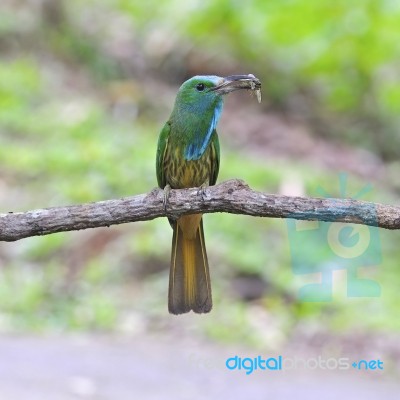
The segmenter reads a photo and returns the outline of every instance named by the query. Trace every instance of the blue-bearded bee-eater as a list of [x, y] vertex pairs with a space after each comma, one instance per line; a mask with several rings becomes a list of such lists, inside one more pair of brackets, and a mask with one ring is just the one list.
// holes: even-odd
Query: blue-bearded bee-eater
[[[215, 184], [218, 176], [220, 160], [220, 148], [216, 129], [223, 107], [223, 95], [239, 89], [255, 90], [259, 101], [261, 100], [260, 90], [261, 84], [257, 78], [251, 75], [234, 75], [225, 77], [213, 76], [196, 76], [184, 82], [178, 92], [173, 110], [169, 119], [164, 126], [159, 136], [156, 159], [156, 169], [158, 184], [164, 191], [167, 200], [169, 190], [196, 187], [203, 188]], [[196, 313], [208, 313], [212, 307], [211, 285], [208, 262], [204, 238], [202, 214], [183, 215], [176, 220], [170, 219], [173, 232], [168, 301], [169, 312], [173, 314], [182, 314], [192, 310]]]

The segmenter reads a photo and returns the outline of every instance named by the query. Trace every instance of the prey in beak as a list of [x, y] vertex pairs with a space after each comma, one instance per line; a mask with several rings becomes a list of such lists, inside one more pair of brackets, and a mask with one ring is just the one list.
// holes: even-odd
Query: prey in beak
[[250, 90], [255, 91], [257, 96], [258, 102], [261, 102], [261, 81], [252, 74], [247, 75], [233, 75], [222, 78], [220, 83], [216, 86], [208, 90], [211, 91], [215, 91], [222, 95], [227, 94], [233, 91], [241, 89], [246, 89]]

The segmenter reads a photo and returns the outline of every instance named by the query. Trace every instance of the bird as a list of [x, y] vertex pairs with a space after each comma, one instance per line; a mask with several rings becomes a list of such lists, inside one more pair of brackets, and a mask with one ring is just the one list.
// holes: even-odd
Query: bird
[[[223, 96], [235, 90], [248, 89], [256, 91], [259, 102], [261, 97], [260, 93], [261, 83], [253, 74], [246, 75], [232, 75], [225, 77], [213, 75], [195, 76], [185, 81], [179, 88], [171, 115], [161, 130], [158, 141], [156, 156], [156, 171], [158, 186], [164, 190], [164, 204], [166, 208], [170, 189], [199, 188], [199, 193], [204, 195], [206, 188], [216, 184], [220, 163], [220, 147], [216, 128], [223, 109]], [[199, 314], [211, 312], [212, 306], [211, 284], [207, 254], [205, 245], [202, 213], [181, 216], [177, 219], [168, 218], [173, 231], [168, 296], [168, 309], [171, 314], [182, 314], [192, 311]]]

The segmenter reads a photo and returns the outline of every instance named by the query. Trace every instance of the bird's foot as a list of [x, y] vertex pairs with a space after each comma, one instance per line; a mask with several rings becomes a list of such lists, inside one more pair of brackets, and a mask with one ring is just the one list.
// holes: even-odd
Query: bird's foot
[[197, 195], [200, 196], [201, 196], [202, 200], [205, 201], [207, 197], [206, 188], [207, 190], [208, 185], [204, 183], [205, 184], [203, 184], [198, 188]]
[[167, 208], [169, 195], [171, 190], [171, 187], [168, 183], [164, 188], [163, 204], [165, 213], [167, 214]]

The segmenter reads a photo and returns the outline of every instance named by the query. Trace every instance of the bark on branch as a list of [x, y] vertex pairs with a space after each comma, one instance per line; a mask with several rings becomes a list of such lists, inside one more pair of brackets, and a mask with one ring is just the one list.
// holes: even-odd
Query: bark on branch
[[163, 206], [163, 191], [155, 188], [149, 193], [124, 198], [70, 206], [39, 209], [26, 212], [11, 212], [4, 214], [0, 214], [0, 241], [15, 241], [26, 237], [51, 234], [57, 232], [79, 230], [153, 219], [166, 216], [175, 218], [183, 214], [223, 212], [253, 216], [277, 218], [292, 218], [302, 220], [313, 220], [354, 223], [379, 227], [389, 229], [400, 229], [400, 207], [347, 199], [291, 197], [258, 192], [251, 189], [241, 180], [230, 180], [206, 189], [204, 197], [196, 188], [180, 190], [171, 190], [166, 213]]

